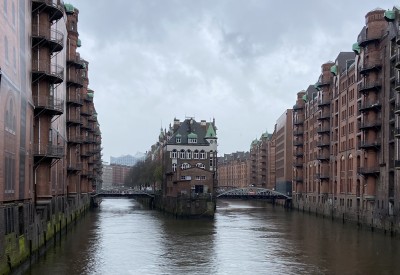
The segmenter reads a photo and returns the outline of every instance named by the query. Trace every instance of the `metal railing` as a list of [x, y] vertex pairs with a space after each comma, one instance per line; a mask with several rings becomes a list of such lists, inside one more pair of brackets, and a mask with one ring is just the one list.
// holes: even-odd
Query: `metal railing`
[[56, 158], [62, 158], [64, 155], [64, 146], [55, 145], [49, 144], [45, 144], [38, 143], [34, 144], [33, 154], [37, 156], [51, 157]]
[[43, 73], [50, 76], [54, 77], [58, 79], [62, 82], [64, 78], [64, 68], [61, 66], [53, 63], [48, 60], [40, 59], [34, 59], [36, 60], [32, 60], [32, 72], [37, 73]]
[[40, 108], [44, 109], [51, 110], [63, 113], [64, 111], [64, 102], [62, 99], [58, 99], [50, 96], [33, 96], [33, 100], [34, 102], [35, 108]]

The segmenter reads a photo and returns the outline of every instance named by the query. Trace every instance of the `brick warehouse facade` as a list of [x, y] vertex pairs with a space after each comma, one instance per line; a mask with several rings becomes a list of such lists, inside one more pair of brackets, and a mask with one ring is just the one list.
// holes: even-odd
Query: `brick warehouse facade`
[[[298, 98], [293, 108], [293, 120], [300, 123], [294, 123], [294, 163], [293, 192], [294, 206], [308, 211], [356, 222], [376, 228], [398, 232], [400, 228], [400, 186], [399, 161], [400, 157], [399, 128], [399, 103], [400, 35], [399, 31], [400, 17], [399, 11], [395, 8], [388, 11], [377, 9], [366, 14], [366, 23], [353, 46], [353, 52], [341, 52], [335, 61], [323, 64], [318, 82], [303, 92], [298, 93]], [[302, 150], [303, 155], [297, 154]]]
[[2, 105], [0, 116], [0, 210], [0, 273], [6, 272], [37, 251], [83, 211], [89, 204], [91, 195], [101, 182], [101, 136], [93, 101], [94, 92], [88, 89], [88, 62], [82, 59], [77, 51], [77, 47], [81, 46], [77, 27], [79, 11], [71, 5], [65, 4], [61, 1], [36, 0], [28, 1], [9, 0], [0, 2], [0, 35], [0, 101]]

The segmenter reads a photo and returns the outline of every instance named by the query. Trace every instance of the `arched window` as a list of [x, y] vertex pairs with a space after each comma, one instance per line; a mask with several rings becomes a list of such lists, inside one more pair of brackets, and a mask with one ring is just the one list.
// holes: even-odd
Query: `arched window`
[[177, 166], [177, 165], [178, 164], [174, 163], [172, 165], [172, 169], [175, 173]]
[[180, 152], [180, 154], [179, 158], [181, 159], [185, 159], [185, 150], [182, 149]]
[[204, 150], [201, 150], [200, 153], [200, 159], [206, 159], [206, 154]]
[[199, 152], [200, 151], [196, 150], [195, 149], [193, 158], [195, 159], [199, 159]]
[[205, 169], [205, 165], [202, 163], [198, 163], [197, 162], [196, 167], [203, 169]]
[[186, 151], [186, 158], [188, 159], [192, 159], [192, 152], [190, 149]]
[[171, 158], [176, 159], [177, 157], [177, 151], [175, 148], [171, 153]]
[[187, 169], [191, 167], [189, 163], [182, 163], [181, 166], [182, 171], [183, 170]]

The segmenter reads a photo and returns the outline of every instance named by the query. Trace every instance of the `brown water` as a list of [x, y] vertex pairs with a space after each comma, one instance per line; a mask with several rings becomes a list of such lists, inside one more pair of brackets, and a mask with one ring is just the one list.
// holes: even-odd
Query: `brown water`
[[178, 220], [153, 210], [146, 209], [134, 200], [124, 199], [105, 199], [98, 210], [90, 212], [33, 266], [23, 274], [242, 274], [400, 274], [400, 240], [366, 230], [359, 230], [353, 225], [343, 224], [296, 211], [288, 212], [281, 208], [260, 202], [248, 201], [219, 201], [215, 220]]

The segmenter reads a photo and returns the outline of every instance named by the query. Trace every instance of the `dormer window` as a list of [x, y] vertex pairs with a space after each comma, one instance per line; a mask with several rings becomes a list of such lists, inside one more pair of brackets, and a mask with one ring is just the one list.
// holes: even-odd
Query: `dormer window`
[[190, 133], [188, 136], [188, 143], [190, 144], [197, 143], [197, 134], [194, 133]]
[[176, 143], [181, 143], [181, 137], [176, 137]]

